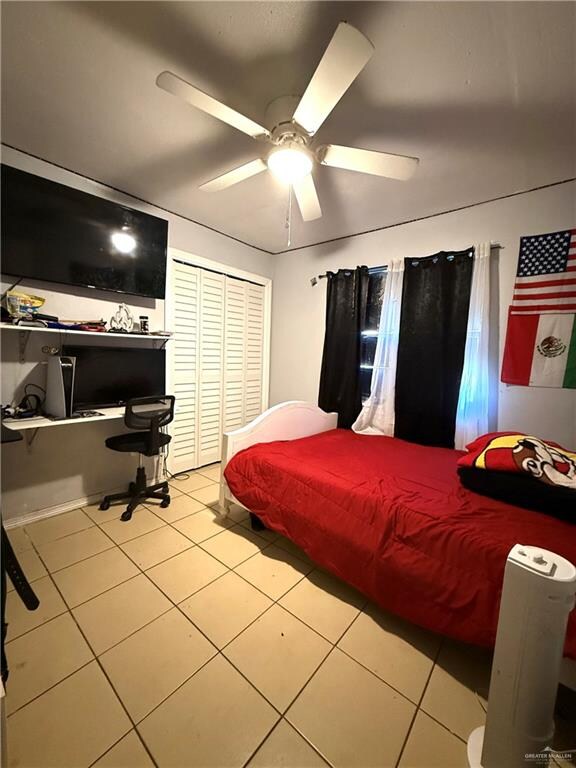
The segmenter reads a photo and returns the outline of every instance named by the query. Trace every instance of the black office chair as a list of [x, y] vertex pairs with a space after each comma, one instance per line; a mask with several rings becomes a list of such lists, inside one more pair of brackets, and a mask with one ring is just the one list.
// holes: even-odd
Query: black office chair
[[102, 510], [107, 510], [113, 502], [129, 500], [128, 506], [121, 516], [121, 521], [129, 521], [136, 507], [145, 499], [152, 498], [161, 500], [160, 507], [167, 507], [170, 503], [169, 487], [167, 481], [148, 486], [143, 460], [143, 456], [156, 456], [160, 454], [161, 449], [170, 442], [171, 436], [159, 431], [173, 420], [175, 396], [164, 395], [164, 396], [130, 399], [125, 405], [124, 424], [130, 429], [141, 431], [117, 435], [109, 438], [104, 442], [108, 448], [121, 452], [136, 452], [140, 453], [136, 481], [130, 483], [128, 492], [106, 495], [98, 507]]

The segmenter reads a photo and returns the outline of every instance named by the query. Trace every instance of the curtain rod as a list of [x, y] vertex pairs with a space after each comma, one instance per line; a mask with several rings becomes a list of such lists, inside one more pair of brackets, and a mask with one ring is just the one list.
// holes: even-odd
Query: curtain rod
[[[316, 276], [313, 276], [310, 280], [311, 286], [313, 287], [317, 285], [319, 280], [328, 278], [328, 273], [324, 273]], [[490, 244], [491, 249], [497, 249], [501, 250], [505, 248], [499, 242], [491, 241]], [[369, 268], [370, 272], [386, 271], [388, 266], [381, 267]]]

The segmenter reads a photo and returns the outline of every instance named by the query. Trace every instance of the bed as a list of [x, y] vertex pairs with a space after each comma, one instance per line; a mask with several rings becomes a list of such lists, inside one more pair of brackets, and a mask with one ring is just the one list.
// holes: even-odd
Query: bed
[[[308, 403], [290, 402], [274, 407], [244, 428], [225, 436], [221, 508], [224, 514], [232, 501], [241, 504], [271, 529], [285, 535], [304, 550], [312, 560], [361, 591], [381, 607], [423, 627], [466, 642], [489, 646], [494, 645], [505, 559], [515, 543], [540, 545], [576, 563], [576, 530], [573, 524], [474, 494], [461, 486], [456, 471], [456, 461], [462, 452], [440, 448], [430, 448], [387, 437], [357, 435], [351, 431], [336, 429], [336, 414], [327, 414]], [[576, 610], [570, 617], [565, 655], [576, 660]]]

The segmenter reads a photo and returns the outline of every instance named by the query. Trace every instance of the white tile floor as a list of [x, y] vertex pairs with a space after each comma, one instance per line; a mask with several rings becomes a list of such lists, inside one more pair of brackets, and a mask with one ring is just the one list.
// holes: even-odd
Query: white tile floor
[[465, 768], [465, 740], [472, 729], [483, 722], [489, 676], [490, 654], [441, 639], [381, 612], [355, 591], [314, 566], [293, 544], [269, 532], [254, 533], [239, 507], [223, 522], [208, 505], [216, 501], [219, 469], [215, 464], [173, 483], [173, 502], [167, 510], [151, 503], [138, 509], [130, 523], [120, 523], [118, 509], [102, 513], [94, 505], [8, 532], [41, 601], [39, 611], [27, 613], [13, 591], [8, 594], [8, 657], [11, 669], [7, 697], [9, 766], [23, 768], [170, 768], [238, 767], [261, 768], [388, 768]]

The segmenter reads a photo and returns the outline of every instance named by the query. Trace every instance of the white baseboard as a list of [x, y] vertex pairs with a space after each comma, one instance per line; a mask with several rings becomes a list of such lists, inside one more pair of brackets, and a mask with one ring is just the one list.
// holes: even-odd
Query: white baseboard
[[[25, 514], [3, 520], [4, 528], [7, 530], [25, 525], [69, 511], [100, 502], [103, 496], [123, 491], [127, 489], [125, 486], [106, 489], [93, 494], [68, 501], [53, 506], [31, 511]], [[155, 478], [153, 482], [161, 482], [165, 478]]]
[[72, 510], [99, 502], [105, 494], [121, 491], [120, 487], [115, 489], [101, 492], [65, 502], [54, 506], [32, 511], [27, 513], [4, 521], [4, 526], [6, 530], [28, 524]]

